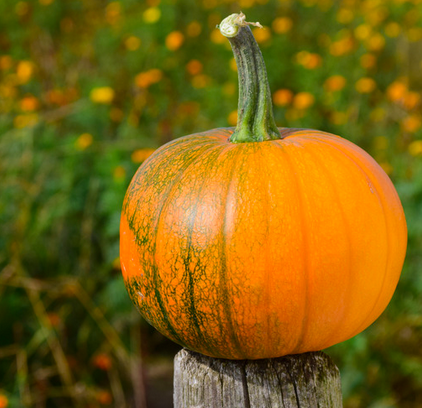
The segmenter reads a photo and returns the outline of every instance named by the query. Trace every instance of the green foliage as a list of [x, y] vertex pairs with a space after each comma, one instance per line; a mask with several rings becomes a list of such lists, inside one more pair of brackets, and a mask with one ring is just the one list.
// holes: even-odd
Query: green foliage
[[316, 128], [338, 134], [360, 145], [375, 157], [393, 180], [402, 199], [409, 226], [409, 248], [402, 277], [388, 310], [367, 331], [329, 350], [341, 370], [346, 408], [371, 407], [415, 408], [422, 405], [422, 277], [422, 76], [421, 0], [297, 0], [242, 0], [237, 2], [218, 0], [161, 0], [135, 1], [30, 0], [16, 2], [0, 1], [0, 224], [0, 407], [48, 407], [143, 406], [142, 376], [137, 368], [142, 358], [147, 368], [161, 356], [170, 358], [175, 348], [141, 321], [124, 289], [118, 262], [119, 221], [121, 206], [127, 186], [137, 167], [154, 149], [175, 137], [235, 123], [237, 102], [237, 79], [227, 41], [215, 29], [215, 25], [232, 12], [243, 10], [251, 21], [259, 21], [268, 28], [254, 31], [267, 63], [277, 123], [282, 126]]

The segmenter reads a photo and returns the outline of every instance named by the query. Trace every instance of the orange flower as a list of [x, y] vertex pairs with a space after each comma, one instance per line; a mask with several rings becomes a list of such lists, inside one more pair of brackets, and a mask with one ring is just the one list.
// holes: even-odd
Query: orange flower
[[273, 93], [273, 101], [276, 106], [285, 106], [291, 103], [291, 102], [293, 98], [293, 93], [291, 90], [287, 89], [280, 89]]
[[138, 37], [134, 36], [129, 36], [125, 41], [125, 45], [126, 49], [131, 50], [129, 51], [133, 51], [138, 50], [141, 44], [141, 40]]
[[32, 111], [37, 110], [39, 106], [39, 102], [38, 99], [31, 95], [26, 95], [20, 102], [20, 107], [22, 111], [28, 112]]
[[152, 85], [152, 84], [157, 83], [161, 80], [163, 75], [161, 70], [157, 69], [151, 69], [151, 70], [143, 72], [139, 74], [135, 77], [135, 82], [138, 87], [143, 88], [147, 88]]
[[1, 394], [0, 395], [0, 408], [4, 408], [8, 407], [9, 403], [9, 401], [7, 397], [5, 395]]
[[414, 133], [422, 127], [422, 118], [416, 115], [409, 115], [403, 120], [402, 125], [403, 130], [410, 133]]
[[202, 72], [203, 66], [203, 64], [199, 61], [195, 59], [194, 59], [190, 61], [189, 61], [186, 67], [187, 70], [190, 75], [196, 75]]
[[386, 91], [388, 99], [394, 102], [397, 102], [403, 100], [407, 92], [407, 87], [405, 83], [398, 81], [396, 81], [389, 85], [389, 86]]
[[376, 62], [376, 58], [374, 55], [370, 54], [365, 54], [361, 56], [360, 61], [361, 66], [366, 69], [370, 69], [370, 68], [374, 67], [374, 66]]
[[134, 151], [131, 155], [131, 158], [132, 162], [137, 163], [141, 163], [145, 161], [150, 155], [154, 153], [155, 150], [150, 148], [144, 148], [142, 149], [138, 149]]
[[4, 55], [0, 57], [0, 69], [3, 70], [9, 70], [11, 67], [12, 69], [13, 62], [12, 58], [8, 55]]
[[334, 56], [340, 56], [345, 55], [353, 51], [355, 43], [352, 36], [348, 35], [343, 38], [334, 42], [330, 45], [330, 53]]
[[342, 90], [346, 84], [346, 78], [340, 75], [334, 75], [330, 77], [325, 81], [324, 86], [327, 91], [333, 92]]
[[238, 114], [237, 110], [235, 110], [230, 113], [227, 118], [228, 124], [231, 126], [236, 126], [237, 124]]
[[106, 371], [110, 369], [112, 365], [112, 361], [108, 354], [102, 353], [100, 353], [93, 357], [92, 363], [95, 367], [100, 369]]
[[300, 93], [296, 94], [293, 100], [293, 105], [296, 109], [303, 110], [308, 108], [314, 104], [315, 100], [315, 98], [311, 93], [307, 92], [298, 92]]
[[47, 314], [47, 316], [48, 320], [52, 327], [56, 327], [60, 325], [61, 320], [60, 316], [57, 313], [51, 312]]
[[315, 53], [310, 53], [307, 51], [300, 51], [300, 52], [296, 54], [296, 58], [297, 62], [303, 66], [308, 69], [314, 69], [320, 66], [322, 62], [322, 60], [321, 56]]
[[184, 35], [179, 31], [174, 31], [167, 35], [165, 42], [166, 46], [170, 51], [174, 51], [180, 48], [182, 45], [184, 41]]
[[105, 390], [100, 390], [102, 391], [98, 391], [96, 395], [96, 398], [99, 403], [103, 405], [110, 405], [112, 402], [112, 398], [111, 393]]

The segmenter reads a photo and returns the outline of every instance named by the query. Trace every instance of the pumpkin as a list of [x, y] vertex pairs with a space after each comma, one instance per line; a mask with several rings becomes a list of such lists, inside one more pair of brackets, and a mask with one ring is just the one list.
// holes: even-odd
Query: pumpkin
[[399, 198], [389, 178], [377, 163], [359, 147], [340, 137], [317, 130], [278, 128], [274, 125], [269, 88], [262, 56], [242, 13], [224, 19], [219, 28], [230, 40], [239, 69], [239, 117], [237, 128], [222, 128], [179, 138], [161, 147], [141, 165], [130, 184], [124, 201], [121, 222], [121, 261], [123, 277], [131, 299], [147, 321], [163, 334], [183, 346], [209, 356], [233, 359], [259, 359], [320, 350], [350, 338], [368, 327], [383, 311], [391, 299], [399, 278], [406, 250], [407, 234], [405, 219]]

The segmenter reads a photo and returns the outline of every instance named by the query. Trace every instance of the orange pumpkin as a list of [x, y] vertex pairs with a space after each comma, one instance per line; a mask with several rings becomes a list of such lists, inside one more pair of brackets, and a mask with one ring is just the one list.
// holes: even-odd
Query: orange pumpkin
[[406, 249], [407, 231], [401, 203], [389, 178], [375, 161], [357, 146], [337, 136], [319, 131], [275, 128], [265, 70], [261, 54], [242, 16], [234, 15], [223, 21], [222, 30], [234, 34], [230, 39], [238, 63], [240, 84], [239, 119], [237, 128], [219, 129], [180, 138], [160, 148], [139, 169], [132, 181], [124, 201], [121, 223], [121, 261], [124, 280], [132, 300], [146, 320], [162, 333], [183, 346], [210, 356], [234, 359], [259, 359], [320, 350], [352, 337], [370, 325], [383, 311], [392, 297], [400, 275]]

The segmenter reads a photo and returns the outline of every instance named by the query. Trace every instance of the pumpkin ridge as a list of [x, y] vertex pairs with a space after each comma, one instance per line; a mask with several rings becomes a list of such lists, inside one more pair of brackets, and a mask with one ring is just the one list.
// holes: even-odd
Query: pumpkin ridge
[[[302, 344], [307, 332], [307, 323], [309, 311], [309, 287], [310, 265], [310, 261], [308, 255], [309, 243], [309, 239], [304, 220], [302, 215], [301, 220], [301, 231], [303, 239], [303, 245], [305, 250], [303, 252], [305, 260], [304, 264], [305, 268], [304, 272], [305, 276], [304, 283], [305, 281], [305, 287], [303, 296], [304, 302], [304, 309], [302, 321], [302, 327], [295, 346], [292, 349], [288, 354], [295, 354], [299, 352], [307, 351], [309, 350], [301, 350], [300, 345]], [[282, 139], [279, 141], [275, 141], [275, 145], [281, 150], [286, 162], [291, 170], [292, 180], [293, 180], [298, 194], [297, 194], [300, 207], [298, 213], [304, 214], [304, 209], [305, 207], [303, 195], [300, 184], [296, 177], [295, 167], [287, 152], [282, 148]]]
[[[164, 199], [161, 207], [156, 216], [156, 224], [154, 238], [154, 242], [152, 250], [154, 261], [154, 277], [155, 285], [154, 285], [157, 301], [161, 302], [160, 303], [160, 307], [167, 323], [169, 327], [173, 328], [169, 321], [169, 317], [166, 309], [159, 289], [161, 286], [162, 280], [159, 275], [159, 271], [157, 266], [156, 253], [156, 247], [158, 234], [159, 232], [161, 217], [165, 208], [167, 207], [176, 185], [178, 181], [180, 181], [185, 173], [194, 162], [207, 153], [211, 149], [216, 147], [215, 145], [211, 145], [206, 149], [202, 150], [199, 154], [192, 157], [190, 161], [185, 162], [185, 166], [180, 169], [176, 177], [166, 190], [165, 199]], [[221, 145], [217, 145], [218, 148]]]
[[[199, 316], [195, 305], [196, 301], [195, 292], [195, 286], [193, 276], [197, 270], [202, 268], [195, 266], [195, 267], [192, 273], [189, 269], [191, 254], [195, 250], [192, 246], [192, 239], [195, 221], [198, 211], [198, 204], [201, 200], [200, 195], [203, 190], [207, 180], [204, 178], [201, 186], [198, 190], [194, 190], [197, 197], [197, 203], [193, 206], [195, 209], [192, 218], [191, 226], [187, 238], [187, 244], [186, 257], [183, 255], [183, 260], [188, 280], [188, 293], [190, 302], [187, 307], [191, 312], [187, 314], [196, 329], [197, 334], [199, 335], [201, 344], [207, 349], [207, 351], [214, 354], [218, 352], [206, 338], [203, 334], [201, 327], [202, 325], [199, 320]], [[211, 160], [224, 153], [224, 152], [230, 145], [218, 145], [205, 151], [204, 153], [197, 157], [197, 160], [205, 155], [206, 153], [212, 155], [216, 156], [209, 159]], [[212, 151], [214, 147], [215, 151], [213, 153]]]
[[[352, 252], [351, 248], [350, 231], [350, 226], [347, 221], [341, 201], [339, 197], [338, 192], [332, 177], [324, 162], [320, 156], [316, 154], [315, 150], [311, 149], [306, 149], [306, 152], [312, 157], [315, 162], [317, 162], [321, 170], [322, 168], [326, 178], [330, 180], [330, 184], [332, 187], [333, 194], [337, 202], [346, 232], [345, 236], [347, 237], [348, 249], [348, 258], [349, 262], [347, 262], [348, 268], [348, 283], [352, 282], [352, 271], [351, 266]], [[351, 305], [351, 299], [350, 294], [348, 290], [345, 291], [347, 298], [346, 305], [344, 308], [343, 317], [339, 321], [337, 325], [333, 330], [333, 331], [327, 334], [327, 339], [334, 336], [334, 334], [338, 333], [344, 321], [347, 311]], [[323, 340], [325, 341], [321, 341], [322, 344], [328, 344], [328, 341]], [[318, 140], [325, 144], [327, 144], [320, 140]], [[306, 145], [303, 146], [306, 148]]]
[[[229, 295], [227, 283], [227, 244], [226, 233], [228, 222], [228, 206], [226, 203], [223, 221], [221, 243], [221, 259], [220, 280], [222, 288], [221, 300], [224, 305], [224, 310], [226, 311], [227, 321], [233, 342], [234, 347], [240, 356], [247, 359], [247, 357], [241, 346], [238, 336], [235, 331], [231, 308], [229, 301]], [[236, 173], [236, 167], [242, 152], [240, 148], [236, 151], [233, 147], [232, 151], [237, 153], [233, 161], [229, 177], [230, 181], [227, 188], [225, 203], [227, 202], [234, 184], [234, 176]]]
[[348, 154], [349, 153], [336, 145], [334, 146], [329, 143], [322, 141], [324, 143], [333, 147], [339, 151], [351, 160], [360, 170], [364, 175], [367, 180], [374, 186], [373, 190], [375, 193], [381, 207], [383, 215], [386, 232], [386, 248], [387, 246], [386, 254], [385, 271], [380, 289], [373, 305], [371, 309], [368, 313], [363, 321], [353, 333], [351, 337], [360, 332], [367, 326], [367, 321], [372, 319], [372, 315], [381, 297], [385, 285], [387, 274], [390, 258], [390, 243], [388, 239], [388, 234], [390, 230], [389, 224], [386, 218], [386, 213], [385, 209], [384, 202], [379, 193], [377, 188], [375, 188], [375, 183], [372, 182], [372, 180], [368, 174], [353, 157]]
[[390, 244], [388, 238], [388, 233], [390, 229], [386, 217], [386, 213], [383, 200], [382, 200], [377, 188], [375, 186], [368, 174], [354, 158], [339, 146], [327, 142], [323, 140], [320, 141], [325, 144], [330, 146], [339, 151], [351, 161], [363, 174], [368, 181], [374, 186], [373, 190], [376, 196], [382, 210], [385, 228], [387, 233], [385, 234], [386, 238], [387, 249], [386, 253], [387, 255], [385, 265], [385, 271], [380, 289], [371, 309], [367, 314], [363, 321], [353, 333], [350, 337], [352, 337], [356, 334], [361, 332], [365, 328], [367, 327], [367, 321], [372, 319], [372, 315], [381, 297], [385, 285], [390, 257], [390, 249], [389, 251]]
[[[202, 150], [197, 155], [193, 154], [189, 161], [187, 167], [184, 161], [184, 166], [180, 168], [176, 176], [172, 181], [174, 182], [168, 185], [160, 195], [165, 195], [165, 199], [162, 201], [162, 205], [152, 221], [156, 220], [156, 224], [155, 228], [151, 228], [151, 240], [155, 240], [148, 248], [154, 259], [155, 259], [155, 255], [157, 235], [157, 227], [159, 223], [160, 217], [167, 201], [171, 190], [192, 162], [193, 162], [200, 156], [211, 148], [215, 147], [214, 142], [211, 146], [207, 143], [203, 143], [198, 150]], [[162, 281], [159, 276], [156, 261], [148, 267], [152, 268], [151, 274], [145, 275], [150, 276], [147, 280], [155, 282], [154, 289], [155, 297], [162, 315], [160, 320], [164, 323], [168, 330], [180, 345], [185, 346], [185, 344], [168, 319], [168, 314], [166, 309], [159, 289], [161, 286]], [[139, 231], [134, 226], [133, 222], [130, 222], [129, 217], [128, 218], [129, 226], [137, 239], [139, 239]], [[134, 211], [131, 219], [135, 218], [136, 214], [136, 211]]]

